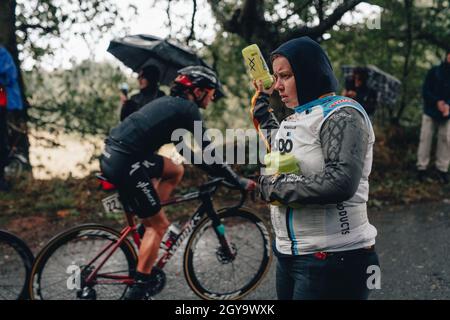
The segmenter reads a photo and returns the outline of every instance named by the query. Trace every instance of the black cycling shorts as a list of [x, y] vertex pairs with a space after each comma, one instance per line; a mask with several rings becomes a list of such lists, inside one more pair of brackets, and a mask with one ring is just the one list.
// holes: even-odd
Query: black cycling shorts
[[153, 216], [161, 210], [160, 200], [152, 182], [152, 178], [157, 178], [161, 177], [164, 167], [164, 160], [162, 156], [155, 154], [150, 155], [144, 159], [134, 159], [130, 155], [119, 152], [112, 149], [107, 145], [100, 161], [102, 172], [118, 189], [121, 200], [126, 208], [142, 219]]

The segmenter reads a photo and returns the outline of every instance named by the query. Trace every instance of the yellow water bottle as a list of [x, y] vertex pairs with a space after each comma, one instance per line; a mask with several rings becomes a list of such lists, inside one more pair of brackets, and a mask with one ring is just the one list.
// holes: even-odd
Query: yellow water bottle
[[[289, 174], [293, 173], [296, 174], [300, 174], [300, 170], [298, 162], [294, 155], [291, 153], [272, 152], [265, 155], [264, 159], [264, 163], [266, 167], [265, 170], [265, 174], [269, 175], [280, 174], [280, 173]], [[271, 204], [277, 206], [283, 205], [277, 201], [272, 201]], [[289, 206], [295, 208], [299, 207], [294, 204], [292, 204]]]
[[250, 74], [253, 80], [262, 80], [264, 88], [268, 89], [272, 86], [273, 82], [273, 78], [269, 71], [267, 64], [263, 57], [259, 48], [256, 44], [251, 44], [253, 45], [248, 46], [242, 50], [242, 54], [244, 58], [245, 63]]
[[264, 163], [266, 167], [266, 174], [278, 174], [282, 173], [287, 174], [294, 173], [299, 174], [300, 170], [297, 159], [296, 160], [295, 156], [291, 153], [272, 152], [265, 155], [264, 159]]

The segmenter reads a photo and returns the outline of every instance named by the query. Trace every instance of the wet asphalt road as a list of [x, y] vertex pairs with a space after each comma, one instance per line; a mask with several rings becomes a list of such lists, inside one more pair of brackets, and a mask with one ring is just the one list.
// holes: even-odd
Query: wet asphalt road
[[[428, 204], [394, 208], [384, 211], [370, 211], [369, 216], [370, 221], [378, 230], [377, 242], [376, 246], [381, 266], [381, 289], [372, 291], [370, 299], [450, 299], [450, 202], [442, 203]], [[154, 299], [198, 299], [186, 284], [181, 266], [183, 250], [179, 249], [177, 253], [165, 268], [167, 279], [167, 287]], [[259, 300], [276, 299], [275, 284], [275, 259], [270, 270], [261, 284], [255, 291], [248, 295], [245, 299]]]

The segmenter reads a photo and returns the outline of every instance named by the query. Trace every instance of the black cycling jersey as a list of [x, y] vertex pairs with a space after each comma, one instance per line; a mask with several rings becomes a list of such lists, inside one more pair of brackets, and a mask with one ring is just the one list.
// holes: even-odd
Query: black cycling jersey
[[[163, 145], [172, 142], [184, 142], [180, 137], [181, 141], [172, 141], [172, 133], [178, 129], [184, 129], [194, 134], [195, 121], [201, 121], [202, 118], [197, 105], [185, 98], [166, 96], [152, 101], [137, 111], [133, 113], [117, 126], [111, 130], [109, 137], [105, 141], [106, 145], [100, 161], [100, 166], [104, 175], [117, 186], [122, 200], [130, 210], [142, 218], [147, 218], [159, 212], [161, 208], [158, 195], [151, 181], [152, 178], [160, 177], [164, 170], [164, 159], [154, 153]], [[238, 186], [241, 184], [239, 178], [228, 165], [219, 163], [207, 165], [203, 163], [193, 163], [213, 175], [223, 177], [230, 182]], [[194, 136], [203, 151], [212, 142], [208, 139], [202, 139], [205, 128], [201, 125], [202, 131], [199, 137]], [[189, 154], [182, 155], [193, 160], [193, 153], [191, 149], [184, 146], [183, 150], [187, 150]], [[214, 157], [212, 149], [210, 153]]]
[[138, 156], [144, 154], [151, 152], [155, 152], [163, 145], [171, 142], [171, 136], [174, 130], [179, 129], [185, 129], [191, 132], [194, 130], [194, 122], [203, 120], [196, 104], [186, 99], [178, 97], [165, 96], [152, 101], [144, 106], [140, 109], [129, 116], [121, 123], [111, 130], [110, 134], [106, 141], [107, 144], [112, 144], [120, 148], [121, 151]]
[[[106, 142], [112, 149], [128, 155], [135, 159], [140, 160], [145, 159], [148, 154], [156, 152], [162, 145], [173, 142], [180, 142], [178, 141], [172, 141], [172, 133], [177, 129], [184, 129], [194, 133], [194, 121], [202, 121], [202, 117], [196, 104], [186, 99], [179, 97], [165, 96], [152, 101], [128, 117], [116, 127], [112, 129]], [[212, 175], [220, 176], [237, 185], [239, 184], [238, 177], [226, 164], [217, 164], [207, 165], [202, 163], [197, 165]], [[203, 139], [196, 142], [201, 146], [203, 151], [211, 142], [207, 139]], [[189, 159], [193, 159], [192, 151], [191, 154], [183, 154], [183, 156]], [[205, 129], [202, 125], [202, 138]]]

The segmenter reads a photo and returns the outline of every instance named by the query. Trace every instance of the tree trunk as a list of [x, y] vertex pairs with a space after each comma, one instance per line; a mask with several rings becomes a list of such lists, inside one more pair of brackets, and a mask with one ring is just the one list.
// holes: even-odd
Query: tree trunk
[[10, 137], [10, 142], [16, 150], [19, 150], [29, 161], [29, 145], [27, 125], [27, 110], [29, 105], [25, 96], [25, 89], [21, 69], [21, 64], [18, 55], [18, 51], [16, 37], [16, 17], [15, 13], [16, 7], [16, 0], [2, 0], [0, 3], [0, 45], [3, 45], [11, 54], [17, 67], [19, 84], [21, 91], [22, 99], [24, 107], [23, 111], [11, 113], [8, 118], [8, 121], [13, 124], [12, 128], [17, 128], [20, 130], [13, 130]]
[[402, 83], [402, 97], [399, 109], [394, 119], [394, 124], [398, 124], [407, 104], [408, 96], [409, 89], [408, 84], [409, 83], [408, 78], [411, 68], [410, 67], [410, 62], [412, 53], [413, 43], [413, 28], [412, 24], [413, 22], [412, 17], [413, 5], [412, 0], [405, 0], [406, 22], [407, 24], [405, 42], [405, 59], [403, 68]]

